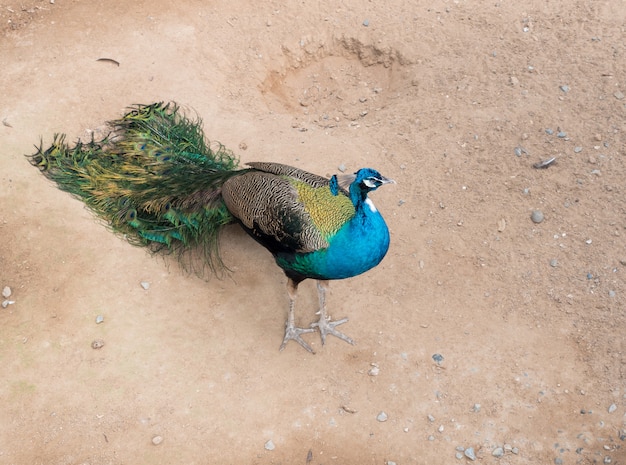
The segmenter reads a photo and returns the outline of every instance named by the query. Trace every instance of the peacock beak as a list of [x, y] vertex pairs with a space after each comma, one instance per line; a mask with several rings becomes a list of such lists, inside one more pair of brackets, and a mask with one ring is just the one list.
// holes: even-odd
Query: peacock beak
[[381, 185], [388, 184], [397, 184], [396, 181], [390, 178], [387, 178], [383, 176], [381, 176], [380, 181], [381, 181]]

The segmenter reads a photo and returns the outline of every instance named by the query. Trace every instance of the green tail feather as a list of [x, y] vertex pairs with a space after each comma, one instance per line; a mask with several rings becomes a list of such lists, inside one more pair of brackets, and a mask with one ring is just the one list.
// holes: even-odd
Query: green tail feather
[[144, 105], [137, 106], [120, 119], [110, 122], [112, 132], [100, 141], [79, 142], [72, 146], [65, 142], [65, 135], [55, 135], [52, 145], [44, 151], [42, 145], [28, 159], [61, 188], [81, 199], [92, 210], [107, 222], [114, 231], [125, 235], [130, 242], [137, 245], [150, 246], [154, 250], [183, 251], [198, 248], [202, 251], [205, 263], [215, 272], [223, 268], [218, 249], [218, 235], [223, 226], [235, 221], [221, 199], [220, 188], [224, 181], [238, 173], [237, 160], [231, 152], [219, 144], [215, 149], [208, 146], [201, 129], [201, 119], [191, 120], [181, 114], [176, 103]]

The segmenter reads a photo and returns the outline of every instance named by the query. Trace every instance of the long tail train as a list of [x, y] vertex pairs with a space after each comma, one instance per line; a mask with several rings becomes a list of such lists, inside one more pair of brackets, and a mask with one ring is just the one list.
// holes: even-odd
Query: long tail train
[[204, 262], [216, 273], [223, 267], [218, 250], [218, 236], [221, 228], [235, 220], [220, 199], [220, 188], [227, 179], [242, 172], [234, 155], [221, 144], [212, 149], [203, 136], [200, 119], [190, 120], [180, 112], [176, 104], [155, 103], [150, 105], [137, 105], [120, 119], [108, 122], [112, 132], [101, 140], [79, 141], [72, 145], [67, 144], [65, 135], [55, 135], [52, 145], [46, 151], [41, 144], [29, 160], [62, 189], [81, 199], [90, 209], [107, 222], [113, 231], [123, 234], [132, 244], [148, 246], [154, 251], [165, 250], [180, 252], [193, 249], [203, 251]]

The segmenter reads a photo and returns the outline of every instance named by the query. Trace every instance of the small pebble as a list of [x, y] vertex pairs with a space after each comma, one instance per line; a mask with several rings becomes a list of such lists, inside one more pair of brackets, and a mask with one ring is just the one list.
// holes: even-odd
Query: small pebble
[[464, 453], [467, 458], [473, 461], [477, 460], [476, 459], [476, 456], [473, 448], [472, 447], [468, 447], [470, 448], [465, 449]]
[[440, 364], [444, 359], [444, 357], [440, 354], [437, 353], [432, 355], [432, 359], [438, 364]]
[[103, 347], [105, 343], [104, 342], [104, 341], [100, 339], [96, 339], [98, 340], [94, 340], [91, 344], [91, 347], [94, 349], [99, 349]]
[[145, 290], [148, 290], [150, 287], [150, 283], [145, 281], [140, 283], [142, 288]]
[[541, 223], [544, 219], [544, 214], [539, 210], [534, 210], [531, 214], [531, 220], [535, 223], [537, 224]]
[[436, 438], [432, 435], [431, 434], [428, 438], [429, 441], [434, 441], [435, 439]]
[[275, 445], [272, 440], [269, 440], [265, 443], [264, 448], [269, 451], [273, 451], [275, 449]]
[[512, 446], [509, 444], [504, 444], [504, 451], [508, 452], [512, 452]]
[[511, 451], [513, 454], [518, 455], [519, 453], [519, 449], [517, 447], [513, 447]]
[[504, 454], [504, 450], [502, 447], [498, 447], [493, 450], [492, 455], [495, 457], [502, 457]]
[[557, 137], [560, 138], [565, 138], [567, 137], [567, 133], [563, 131], [561, 131], [557, 133]]
[[367, 19], [363, 21], [363, 26], [368, 27], [369, 25], [369, 19], [368, 21]]
[[344, 172], [346, 171], [346, 167], [343, 163], [338, 166], [338, 170], [343, 173]]
[[384, 422], [388, 420], [388, 415], [383, 411], [382, 411], [376, 416], [377, 421], [382, 422]]
[[559, 89], [565, 93], [569, 92], [570, 89], [569, 86], [565, 85], [561, 85]]
[[386, 465], [396, 465], [396, 462], [392, 461], [386, 461]]
[[98, 315], [95, 320], [96, 324], [99, 324], [103, 322], [104, 321], [104, 317], [102, 315]]
[[611, 290], [610, 289], [608, 294], [610, 298], [611, 297], [612, 298], [616, 296], [616, 295], [615, 291]]
[[604, 464], [608, 464], [612, 463], [612, 460], [610, 456], [605, 456], [603, 462]]
[[457, 451], [464, 452], [465, 448], [462, 446], [458, 446], [454, 449]]
[[608, 413], [614, 413], [617, 409], [616, 403], [615, 405], [614, 403], [610, 405], [608, 409]]
[[438, 432], [442, 433], [444, 430], [444, 426], [442, 425], [440, 425], [438, 429]]
[[558, 265], [558, 261], [556, 259], [552, 259], [550, 262], [550, 266], [555, 267], [559, 266]]
[[3, 307], [1, 308], [6, 308], [11, 304], [15, 303], [14, 301], [4, 300], [3, 299], [1, 306]]
[[563, 463], [563, 462], [562, 458], [558, 457], [554, 460], [555, 465], [562, 465]]
[[157, 435], [152, 438], [152, 442], [154, 445], [158, 445], [162, 443], [163, 441], [163, 437], [159, 435]]
[[554, 133], [554, 130], [549, 128], [546, 128], [545, 130], [546, 134], [551, 135], [555, 134]]
[[616, 99], [621, 100], [625, 98], [624, 93], [621, 92], [621, 91], [617, 91], [613, 94]]
[[577, 153], [578, 153], [582, 152], [583, 148], [580, 146], [578, 146], [574, 148], [574, 152]]
[[473, 412], [477, 413], [480, 412], [481, 408], [481, 405], [479, 403], [475, 403], [477, 404], [474, 404], [473, 409], [472, 407]]
[[587, 273], [587, 279], [589, 280], [593, 279], [593, 277], [592, 273]]
[[370, 376], [378, 376], [380, 372], [380, 371], [379, 367], [375, 364], [372, 364], [372, 369], [371, 367], [368, 373]]
[[430, 414], [429, 413], [427, 417], [430, 422], [434, 422], [435, 421], [435, 417], [432, 415]]
[[463, 459], [464, 455], [462, 452], [458, 452], [458, 450], [455, 455], [456, 458], [460, 460]]
[[12, 292], [10, 287], [9, 286], [5, 286], [2, 291], [2, 295], [5, 299], [11, 296]]

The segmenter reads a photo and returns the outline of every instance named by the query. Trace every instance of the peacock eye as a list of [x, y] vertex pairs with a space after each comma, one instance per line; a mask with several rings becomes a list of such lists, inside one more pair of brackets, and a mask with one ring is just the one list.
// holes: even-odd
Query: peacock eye
[[373, 188], [377, 187], [378, 184], [377, 184], [376, 180], [372, 180], [372, 178], [367, 178], [363, 180], [363, 183], [369, 188]]

